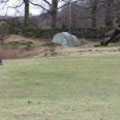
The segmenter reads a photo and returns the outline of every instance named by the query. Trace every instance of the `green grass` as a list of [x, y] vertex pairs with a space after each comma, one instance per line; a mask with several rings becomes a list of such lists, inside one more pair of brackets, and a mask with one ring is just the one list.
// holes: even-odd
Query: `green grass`
[[106, 56], [83, 56], [74, 58], [70, 57], [60, 58], [31, 59], [19, 60], [15, 60], [5, 61], [4, 65], [0, 67], [0, 119], [3, 120], [120, 120], [120, 55], [108, 55]]

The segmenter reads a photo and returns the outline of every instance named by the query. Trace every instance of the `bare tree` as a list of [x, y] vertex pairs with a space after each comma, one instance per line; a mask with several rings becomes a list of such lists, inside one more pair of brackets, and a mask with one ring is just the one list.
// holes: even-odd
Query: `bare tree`
[[113, 21], [114, 15], [113, 17], [114, 11], [114, 0], [106, 0], [106, 17], [105, 22], [106, 26], [112, 26], [113, 25]]
[[98, 0], [90, 0], [91, 8], [91, 13], [92, 17], [91, 15], [92, 23], [91, 24], [92, 28], [96, 28], [97, 26], [96, 16], [97, 12]]
[[23, 0], [24, 4], [24, 25], [27, 26], [29, 25], [29, 0]]
[[19, 10], [18, 9], [24, 5], [24, 24], [26, 27], [29, 23], [29, 7], [30, 3], [29, 5], [29, 0], [21, 0], [18, 2], [20, 3], [14, 6], [8, 6], [7, 5], [7, 3], [11, 0], [1, 0], [0, 3], [4, 5], [3, 6], [7, 6], [7, 7], [7, 9], [5, 15], [5, 17], [8, 13], [9, 9], [15, 9], [17, 14], [18, 12], [19, 14]]
[[[78, 0], [72, 2], [72, 0], [65, 0], [67, 1], [61, 0], [52, 0], [50, 3], [49, 0], [43, 0], [43, 2], [47, 4], [48, 7], [47, 8], [45, 7], [41, 4], [35, 3], [31, 1], [29, 2], [33, 5], [38, 6], [49, 13], [51, 16], [51, 27], [52, 29], [56, 29], [57, 20], [57, 16], [58, 10], [66, 6], [67, 4], [68, 6], [70, 2], [73, 3], [77, 2]], [[64, 2], [65, 3], [60, 6], [58, 6], [60, 2]]]
[[[19, 4], [15, 6], [8, 6], [7, 11], [8, 13], [8, 9], [16, 9], [17, 12], [19, 12], [18, 8], [22, 7], [24, 4], [24, 23], [26, 27], [29, 23], [29, 14], [30, 4], [36, 6], [40, 7], [41, 8], [47, 12], [51, 15], [51, 28], [55, 29], [56, 27], [57, 20], [57, 16], [58, 10], [67, 5], [71, 2], [72, 4], [72, 0], [52, 0], [51, 2], [48, 0], [41, 0], [47, 5], [44, 5], [39, 1], [35, 3], [33, 0], [20, 0]], [[2, 0], [2, 3], [6, 3], [10, 0]], [[62, 3], [60, 7], [59, 5], [60, 1]], [[80, 0], [75, 0], [77, 1], [73, 1], [76, 2]], [[48, 5], [47, 6], [47, 7], [44, 6]]]
[[44, 7], [44, 5], [37, 3], [32, 2], [34, 1], [29, 1], [30, 3], [31, 4], [39, 7], [48, 12], [51, 16], [51, 26], [54, 30], [56, 27], [57, 18], [58, 6], [59, 0], [52, 0], [52, 2], [49, 2], [49, 0], [44, 0], [42, 1], [46, 3], [48, 7], [46, 7], [48, 8]]
[[54, 30], [56, 28], [57, 16], [57, 12], [58, 8], [57, 10], [58, 6], [58, 0], [52, 0], [51, 11], [51, 18], [52, 18], [51, 22], [51, 26]]

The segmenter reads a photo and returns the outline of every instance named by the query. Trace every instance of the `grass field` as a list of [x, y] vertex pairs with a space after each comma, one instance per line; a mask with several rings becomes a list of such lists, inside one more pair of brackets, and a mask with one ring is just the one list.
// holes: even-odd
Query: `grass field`
[[37, 58], [31, 59], [13, 60], [5, 61], [4, 65], [0, 67], [0, 120], [120, 120], [120, 55], [110, 55], [92, 56], [88, 56], [56, 58], [43, 58], [41, 59]]

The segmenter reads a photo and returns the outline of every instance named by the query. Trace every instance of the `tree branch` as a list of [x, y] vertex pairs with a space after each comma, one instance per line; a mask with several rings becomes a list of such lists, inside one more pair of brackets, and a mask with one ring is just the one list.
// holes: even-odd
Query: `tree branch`
[[1, 4], [3, 3], [7, 4], [6, 3], [10, 1], [8, 0], [1, 0], [0, 2]]
[[70, 2], [70, 1], [64, 4], [57, 8], [60, 9], [70, 4], [77, 3], [79, 1], [77, 0], [73, 2]]
[[35, 3], [34, 3], [31, 1], [29, 1], [30, 3], [31, 4], [35, 6], [37, 6], [45, 10], [50, 13], [52, 12], [48, 9], [39, 4]]
[[19, 10], [17, 10], [17, 8], [21, 7], [24, 3], [23, 1], [20, 5], [14, 6], [8, 6], [6, 11], [5, 16], [7, 15], [8, 9], [16, 9], [16, 11], [19, 12]]
[[24, 3], [23, 1], [20, 5], [14, 6], [8, 6], [8, 8], [14, 8], [12, 9], [17, 8], [18, 8], [22, 6]]
[[51, 7], [52, 6], [51, 3], [46, 0], [42, 0], [49, 5]]

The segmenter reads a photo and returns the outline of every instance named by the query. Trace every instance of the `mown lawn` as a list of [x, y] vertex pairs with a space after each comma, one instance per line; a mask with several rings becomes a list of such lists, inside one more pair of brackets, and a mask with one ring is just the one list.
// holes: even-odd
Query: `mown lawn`
[[105, 56], [103, 55], [101, 56], [82, 56], [78, 57], [52, 58], [48, 58], [40, 59], [36, 58], [32, 59], [14, 60], [5, 61], [4, 65], [0, 67], [0, 120], [120, 120], [120, 55], [109, 55]]

